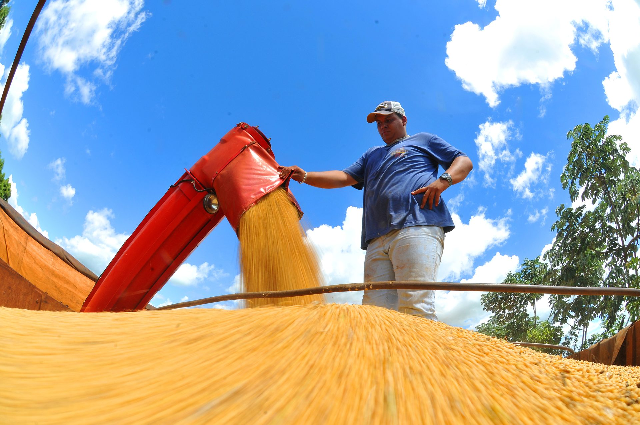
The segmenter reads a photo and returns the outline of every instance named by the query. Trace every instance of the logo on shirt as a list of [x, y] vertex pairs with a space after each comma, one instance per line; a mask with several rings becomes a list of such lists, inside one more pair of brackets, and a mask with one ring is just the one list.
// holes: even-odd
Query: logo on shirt
[[407, 153], [406, 149], [404, 148], [399, 148], [390, 153], [390, 155], [396, 158], [400, 158], [406, 155]]

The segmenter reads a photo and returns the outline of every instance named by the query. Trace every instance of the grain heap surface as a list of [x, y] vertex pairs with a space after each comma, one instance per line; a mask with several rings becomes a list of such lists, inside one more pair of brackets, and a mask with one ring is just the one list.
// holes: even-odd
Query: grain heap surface
[[[280, 188], [265, 196], [241, 216], [238, 235], [240, 243], [240, 262], [244, 292], [255, 292], [291, 290], [322, 286], [322, 277], [314, 251], [306, 238], [299, 223], [298, 211], [284, 189]], [[255, 299], [245, 301], [247, 307], [257, 307], [267, 305], [301, 305], [324, 300], [321, 294], [287, 298]]]
[[470, 331], [372, 306], [319, 304], [315, 305], [235, 310], [200, 309], [125, 313], [63, 313], [0, 308], [0, 423], [77, 424], [430, 424], [640, 424], [640, 371], [634, 367], [611, 367], [550, 356]]

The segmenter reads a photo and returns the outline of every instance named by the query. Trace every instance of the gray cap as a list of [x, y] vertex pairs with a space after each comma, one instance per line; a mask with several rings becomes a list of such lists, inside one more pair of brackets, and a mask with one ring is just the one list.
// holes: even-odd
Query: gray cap
[[368, 114], [367, 119], [367, 123], [373, 123], [376, 119], [376, 115], [388, 115], [392, 113], [397, 113], [402, 116], [406, 116], [404, 110], [399, 102], [393, 101], [384, 101], [377, 106], [373, 112]]

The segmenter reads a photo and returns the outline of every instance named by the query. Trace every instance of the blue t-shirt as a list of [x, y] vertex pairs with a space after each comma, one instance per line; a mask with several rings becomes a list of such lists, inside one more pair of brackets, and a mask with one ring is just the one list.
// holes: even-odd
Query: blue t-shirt
[[442, 198], [437, 206], [430, 210], [427, 202], [424, 208], [419, 208], [424, 194], [412, 195], [412, 191], [429, 185], [438, 178], [438, 166], [448, 169], [456, 157], [466, 155], [449, 144], [439, 137], [428, 133], [419, 133], [392, 145], [372, 147], [363, 156], [343, 171], [355, 179], [358, 183], [352, 187], [364, 189], [363, 196], [364, 210], [362, 228], [361, 248], [366, 249], [370, 241], [393, 230], [411, 226], [428, 225], [442, 227], [446, 233], [454, 228], [453, 220]]

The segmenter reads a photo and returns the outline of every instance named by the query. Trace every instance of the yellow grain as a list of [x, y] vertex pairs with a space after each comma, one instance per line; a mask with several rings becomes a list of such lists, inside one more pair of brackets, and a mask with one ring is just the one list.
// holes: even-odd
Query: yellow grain
[[[261, 199], [244, 213], [240, 220], [238, 236], [240, 243], [240, 261], [244, 290], [248, 292], [257, 292], [300, 289], [321, 286], [322, 280], [317, 259], [310, 244], [304, 236], [299, 221], [298, 212], [285, 190], [279, 188]], [[246, 301], [247, 307], [257, 307], [267, 305], [300, 305], [322, 301], [322, 295], [311, 295], [287, 298], [255, 299]]]
[[640, 424], [640, 368], [600, 365], [550, 356], [466, 330], [372, 306], [315, 304], [311, 305], [234, 310], [199, 309], [90, 314], [34, 311], [0, 308], [0, 424], [439, 424]]

